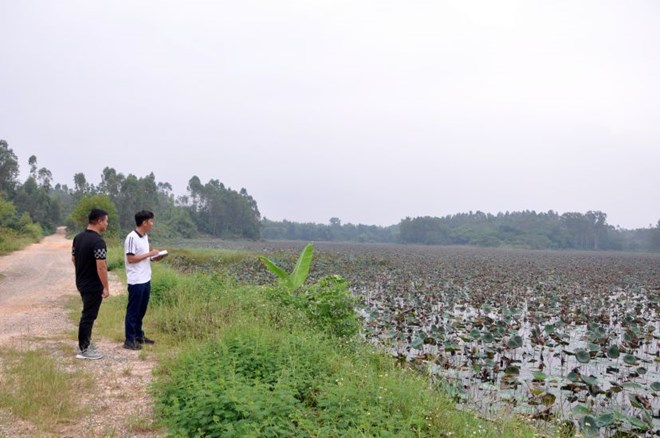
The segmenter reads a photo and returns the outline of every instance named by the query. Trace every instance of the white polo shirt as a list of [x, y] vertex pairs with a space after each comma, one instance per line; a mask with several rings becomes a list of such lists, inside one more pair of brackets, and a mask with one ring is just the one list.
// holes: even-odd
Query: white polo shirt
[[148, 283], [151, 279], [151, 259], [148, 257], [136, 263], [128, 263], [128, 255], [141, 255], [149, 252], [150, 248], [147, 234], [141, 235], [134, 230], [127, 235], [124, 243], [125, 261], [125, 265], [128, 285]]

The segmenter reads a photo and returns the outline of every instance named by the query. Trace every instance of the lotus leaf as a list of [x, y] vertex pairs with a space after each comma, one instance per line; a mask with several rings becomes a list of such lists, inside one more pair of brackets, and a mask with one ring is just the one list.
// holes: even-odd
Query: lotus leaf
[[600, 346], [594, 343], [590, 342], [588, 342], [587, 345], [587, 349], [590, 353], [593, 352], [598, 352], [601, 350]]
[[574, 371], [572, 371], [568, 373], [567, 378], [569, 380], [572, 382], [578, 382], [582, 379], [580, 379], [580, 375], [576, 372]]
[[572, 410], [573, 415], [580, 415], [580, 416], [589, 414], [590, 413], [590, 409], [586, 406], [581, 404], [577, 404]]
[[610, 414], [604, 414], [598, 417], [597, 419], [597, 423], [599, 427], [607, 427], [611, 426], [614, 422], [615, 421], [615, 417], [613, 413], [608, 413]]
[[532, 372], [533, 378], [533, 380], [538, 381], [544, 381], [546, 380], [548, 376], [542, 372], [538, 371], [534, 371]]
[[624, 421], [626, 422], [634, 428], [639, 430], [644, 431], [648, 430], [648, 426], [645, 422], [641, 420], [636, 417], [628, 416], [624, 416]]
[[590, 362], [591, 358], [588, 352], [584, 350], [581, 349], [576, 351], [575, 353], [577, 361], [581, 363], [586, 364]]
[[582, 381], [587, 384], [590, 385], [596, 385], [598, 382], [597, 378], [595, 376], [591, 375], [589, 376], [582, 376]]
[[418, 337], [417, 337], [412, 341], [411, 346], [411, 347], [418, 350], [422, 348], [424, 343], [422, 339]]
[[541, 397], [541, 401], [544, 406], [551, 406], [555, 403], [556, 399], [555, 395], [550, 393], [546, 393]]
[[512, 337], [507, 341], [507, 345], [511, 348], [517, 348], [522, 347], [523, 343], [523, 339], [520, 335], [516, 335]]
[[597, 434], [598, 432], [599, 427], [596, 419], [588, 414], [580, 420], [580, 425], [583, 431], [584, 431], [590, 434]]
[[620, 352], [618, 347], [617, 345], [613, 345], [609, 347], [607, 351], [607, 356], [612, 359], [616, 359], [620, 356]]
[[637, 362], [637, 358], [634, 356], [630, 354], [625, 354], [627, 355], [624, 355], [623, 359], [625, 363], [631, 365], [635, 365]]
[[648, 397], [638, 394], [630, 394], [629, 397], [630, 402], [633, 407], [640, 409], [651, 409], [651, 403]]
[[660, 391], [660, 382], [656, 381], [651, 384], [651, 389], [653, 389], [655, 391]]

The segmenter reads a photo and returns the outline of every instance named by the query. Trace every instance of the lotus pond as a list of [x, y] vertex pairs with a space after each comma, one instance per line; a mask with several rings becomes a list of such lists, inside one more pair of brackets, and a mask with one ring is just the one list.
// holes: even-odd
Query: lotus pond
[[[313, 278], [335, 273], [347, 277], [355, 294], [360, 297], [365, 337], [400, 361], [407, 362], [427, 372], [460, 403], [489, 417], [511, 412], [562, 425], [564, 430], [603, 435], [660, 436], [660, 254], [534, 251], [444, 247], [315, 243], [315, 256], [311, 271]], [[284, 266], [292, 265], [305, 242], [271, 242], [235, 243], [219, 242], [219, 247], [257, 251]], [[249, 259], [233, 265], [221, 265], [241, 280], [266, 283], [274, 280], [256, 260]]]

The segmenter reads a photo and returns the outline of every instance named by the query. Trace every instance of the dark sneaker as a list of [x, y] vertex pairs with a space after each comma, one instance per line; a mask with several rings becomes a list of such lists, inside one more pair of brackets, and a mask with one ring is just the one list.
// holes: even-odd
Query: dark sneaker
[[136, 340], [126, 340], [124, 344], [123, 343], [123, 348], [131, 350], [140, 350], [142, 349], [142, 345]]
[[151, 345], [155, 344], [155, 340], [153, 340], [144, 336], [145, 337], [140, 337], [135, 340], [140, 344], [147, 344]]
[[103, 354], [99, 352], [94, 348], [90, 346], [84, 350], [78, 352], [76, 356], [77, 359], [97, 360], [103, 358]]

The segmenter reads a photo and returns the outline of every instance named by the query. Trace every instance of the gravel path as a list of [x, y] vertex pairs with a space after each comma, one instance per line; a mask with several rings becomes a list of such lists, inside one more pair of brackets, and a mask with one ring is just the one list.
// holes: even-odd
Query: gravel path
[[[43, 349], [54, 358], [62, 370], [71, 371], [82, 370], [90, 375], [93, 381], [93, 389], [88, 393], [80, 394], [80, 400], [90, 413], [73, 424], [52, 425], [53, 432], [38, 431], [29, 421], [23, 421], [14, 417], [6, 410], [0, 410], [0, 437], [43, 436], [74, 437], [108, 436], [123, 437], [156, 437], [165, 435], [149, 430], [153, 411], [153, 402], [147, 392], [155, 362], [152, 354], [143, 355], [123, 349], [120, 343], [101, 338], [95, 330], [95, 343], [106, 356], [100, 361], [83, 361], [75, 359], [76, 335], [77, 323], [70, 320], [65, 307], [71, 296], [79, 296], [75, 287], [73, 266], [70, 254], [71, 243], [61, 231], [57, 234], [46, 237], [41, 243], [31, 245], [24, 250], [0, 257], [0, 350], [14, 349], [21, 351]], [[125, 286], [110, 272], [110, 285], [111, 295], [125, 293]], [[3, 369], [0, 357], [0, 378]]]

